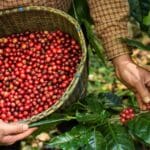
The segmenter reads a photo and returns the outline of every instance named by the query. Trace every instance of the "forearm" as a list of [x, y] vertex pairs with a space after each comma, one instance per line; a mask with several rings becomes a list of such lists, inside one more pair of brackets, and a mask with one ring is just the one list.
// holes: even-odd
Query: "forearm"
[[128, 0], [106, 0], [108, 1], [100, 0], [89, 0], [89, 2], [90, 12], [95, 24], [95, 27], [99, 37], [102, 39], [106, 53], [108, 59], [112, 59], [118, 56], [125, 55], [123, 54], [131, 53], [126, 45], [126, 44], [121, 43], [120, 39], [118, 38], [124, 37], [128, 37], [128, 29], [127, 24], [129, 12]]

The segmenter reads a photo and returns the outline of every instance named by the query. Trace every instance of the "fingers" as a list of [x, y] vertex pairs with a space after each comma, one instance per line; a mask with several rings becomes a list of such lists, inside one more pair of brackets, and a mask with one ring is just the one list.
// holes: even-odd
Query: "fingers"
[[14, 134], [18, 134], [23, 132], [27, 130], [28, 129], [28, 125], [26, 124], [21, 124], [17, 123], [13, 124], [9, 123], [11, 124], [3, 123], [3, 127], [5, 132], [4, 131], [4, 135]]
[[150, 91], [150, 72], [148, 71], [146, 75], [145, 84]]
[[140, 83], [139, 84], [138, 83], [136, 87], [135, 87], [143, 102], [147, 104], [148, 103], [150, 103], [150, 93], [148, 89], [144, 84]]
[[146, 84], [147, 88], [149, 88], [150, 91], [150, 82], [149, 80]]
[[15, 141], [21, 140], [32, 134], [36, 129], [37, 131], [37, 128], [31, 128], [29, 129], [23, 133], [21, 133], [17, 135], [14, 137]]
[[143, 109], [143, 105], [140, 97], [138, 94], [135, 94], [135, 95], [137, 99], [138, 104], [141, 110]]
[[21, 140], [27, 137], [32, 134], [36, 129], [37, 131], [37, 128], [31, 128], [26, 131], [22, 133], [15, 135], [9, 135], [4, 137], [2, 141], [3, 144], [6, 145], [11, 145], [17, 141]]
[[145, 111], [147, 108], [145, 104], [144, 105], [142, 99], [138, 93], [135, 94], [135, 95], [137, 99], [138, 104], [141, 110]]

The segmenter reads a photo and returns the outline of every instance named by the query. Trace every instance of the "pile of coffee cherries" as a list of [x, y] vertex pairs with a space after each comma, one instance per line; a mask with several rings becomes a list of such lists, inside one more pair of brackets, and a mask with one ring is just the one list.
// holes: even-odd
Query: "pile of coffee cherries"
[[135, 114], [133, 109], [131, 108], [125, 108], [120, 114], [120, 122], [123, 124], [127, 123], [127, 122], [135, 117]]
[[72, 80], [76, 71], [77, 66], [80, 62], [82, 54], [81, 49], [78, 43], [70, 35], [59, 30], [51, 32], [47, 31], [31, 32], [28, 31], [24, 33], [14, 34], [6, 37], [0, 38], [0, 115], [0, 119], [6, 122], [14, 122], [20, 120], [26, 119], [38, 114], [47, 109], [56, 103], [61, 97]]

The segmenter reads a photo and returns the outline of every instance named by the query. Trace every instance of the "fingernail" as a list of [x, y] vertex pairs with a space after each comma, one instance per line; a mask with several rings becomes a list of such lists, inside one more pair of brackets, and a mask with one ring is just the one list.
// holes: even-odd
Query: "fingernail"
[[24, 124], [23, 126], [23, 130], [26, 131], [28, 129], [28, 125]]
[[148, 97], [146, 97], [142, 100], [146, 103], [150, 103], [150, 98]]

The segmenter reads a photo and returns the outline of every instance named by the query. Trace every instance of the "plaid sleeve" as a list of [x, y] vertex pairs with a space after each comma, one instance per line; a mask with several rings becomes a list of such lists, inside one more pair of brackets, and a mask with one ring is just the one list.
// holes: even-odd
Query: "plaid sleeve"
[[126, 0], [89, 0], [90, 13], [93, 18], [98, 36], [102, 39], [106, 54], [109, 60], [121, 55], [128, 53], [129, 53], [129, 51], [128, 47], [124, 44], [120, 42], [119, 38], [122, 37], [128, 37], [128, 28], [127, 26], [129, 11], [128, 1]]

